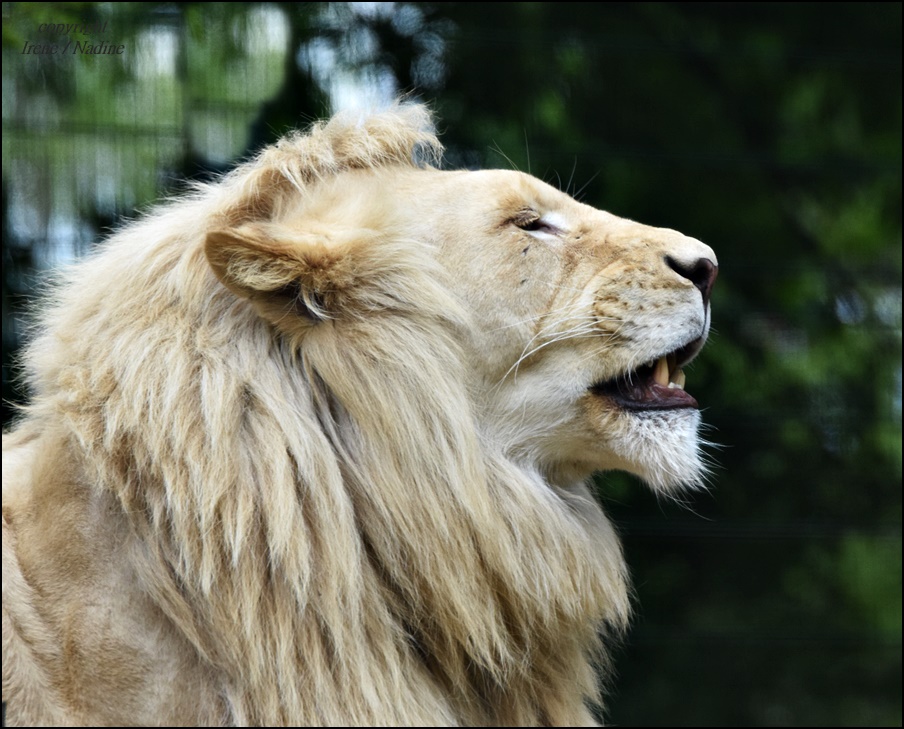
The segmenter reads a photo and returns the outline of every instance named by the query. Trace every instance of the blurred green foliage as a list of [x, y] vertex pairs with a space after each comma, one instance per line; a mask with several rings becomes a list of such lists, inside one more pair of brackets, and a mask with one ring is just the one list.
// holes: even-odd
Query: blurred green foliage
[[[21, 299], [32, 290], [33, 273], [82, 251], [101, 229], [189, 177], [203, 176], [343, 101], [387, 97], [404, 90], [431, 102], [438, 112], [449, 166], [513, 166], [530, 171], [596, 206], [651, 224], [677, 228], [714, 246], [720, 258], [712, 340], [689, 373], [689, 388], [705, 407], [713, 464], [710, 492], [662, 502], [630, 477], [610, 473], [600, 479], [601, 497], [623, 533], [636, 588], [638, 617], [617, 658], [607, 719], [620, 725], [901, 725], [901, 5], [880, 3], [767, 4], [565, 3], [120, 3], [3, 3], [4, 399], [20, 399], [8, 366], [18, 343]], [[109, 21], [109, 39], [128, 47], [122, 57], [37, 57], [20, 55], [41, 22]]]

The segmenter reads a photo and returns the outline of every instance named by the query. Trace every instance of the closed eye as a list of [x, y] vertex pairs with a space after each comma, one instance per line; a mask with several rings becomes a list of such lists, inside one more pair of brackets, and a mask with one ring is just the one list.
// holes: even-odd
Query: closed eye
[[534, 211], [530, 210], [525, 212], [514, 218], [511, 222], [518, 228], [527, 232], [538, 232], [552, 235], [556, 235], [561, 232], [560, 228], [546, 221]]

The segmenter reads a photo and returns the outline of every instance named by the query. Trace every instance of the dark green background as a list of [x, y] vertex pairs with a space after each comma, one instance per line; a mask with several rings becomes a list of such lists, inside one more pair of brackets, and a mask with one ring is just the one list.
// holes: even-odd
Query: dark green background
[[[637, 594], [634, 626], [617, 653], [607, 721], [622, 725], [892, 726], [901, 724], [901, 9], [900, 3], [745, 4], [457, 3], [355, 4], [3, 3], [3, 401], [22, 399], [11, 363], [22, 332], [21, 306], [47, 271], [84, 252], [111, 226], [192, 178], [209, 178], [240, 156], [352, 99], [389, 98], [400, 89], [434, 105], [447, 151], [447, 166], [519, 167], [619, 215], [681, 230], [714, 246], [721, 264], [711, 342], [689, 372], [689, 387], [704, 407], [714, 466], [708, 492], [686, 495], [681, 503], [659, 501], [634, 479], [612, 473], [600, 479], [601, 496], [624, 536]], [[96, 39], [126, 46], [122, 56], [23, 56], [24, 42], [53, 43], [41, 23], [108, 22]]]

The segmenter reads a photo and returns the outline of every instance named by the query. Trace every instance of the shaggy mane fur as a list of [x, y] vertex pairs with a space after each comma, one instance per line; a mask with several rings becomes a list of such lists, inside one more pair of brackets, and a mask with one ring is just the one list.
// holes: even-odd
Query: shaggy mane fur
[[[100, 250], [71, 269], [44, 309], [25, 361], [34, 396], [16, 432], [5, 438], [5, 450], [39, 443], [41, 467], [66, 471], [68, 488], [82, 499], [102, 495], [130, 534], [122, 556], [140, 586], [215, 684], [221, 713], [200, 716], [200, 723], [429, 725], [592, 724], [591, 706], [599, 700], [597, 670], [606, 663], [600, 632], [623, 625], [627, 612], [624, 566], [617, 540], [599, 508], [585, 495], [552, 490], [538, 470], [514, 460], [482, 435], [481, 414], [470, 393], [472, 373], [459, 343], [472, 315], [450, 294], [444, 275], [422, 248], [375, 229], [361, 267], [336, 279], [332, 300], [312, 296], [303, 303], [310, 323], [279, 331], [268, 319], [265, 305], [237, 296], [218, 279], [205, 248], [223, 230], [278, 219], [289, 207], [315, 198], [318, 185], [344, 170], [413, 169], [441, 151], [423, 107], [402, 106], [362, 121], [340, 117], [279, 142], [213, 185], [162, 207], [111, 237]], [[8, 609], [4, 604], [3, 691], [11, 707], [59, 698], [57, 708], [32, 711], [32, 720], [67, 721], [65, 678], [51, 677], [44, 698], [23, 677], [25, 643], [7, 635]], [[242, 257], [232, 253], [219, 261], [223, 269], [242, 274]], [[18, 575], [4, 523], [4, 558]], [[274, 289], [286, 282], [271, 270], [271, 283]]]

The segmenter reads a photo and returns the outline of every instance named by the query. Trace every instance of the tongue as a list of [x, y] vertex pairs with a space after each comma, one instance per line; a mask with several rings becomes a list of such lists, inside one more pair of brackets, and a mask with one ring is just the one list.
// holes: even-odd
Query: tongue
[[697, 401], [683, 389], [661, 385], [651, 379], [634, 378], [630, 383], [627, 379], [621, 379], [606, 393], [625, 409], [642, 410], [690, 408], [699, 408]]

